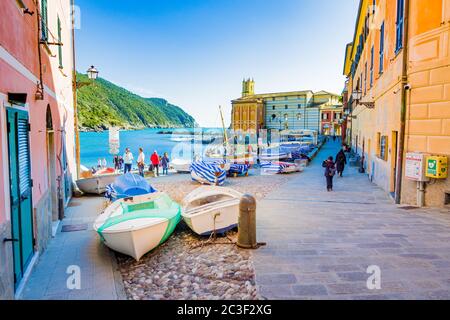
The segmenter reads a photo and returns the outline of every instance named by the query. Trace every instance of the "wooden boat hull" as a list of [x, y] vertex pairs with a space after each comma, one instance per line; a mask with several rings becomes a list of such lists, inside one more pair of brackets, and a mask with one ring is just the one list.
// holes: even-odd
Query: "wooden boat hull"
[[109, 174], [105, 175], [94, 176], [90, 178], [80, 179], [76, 181], [78, 187], [82, 192], [90, 194], [101, 194], [105, 193], [107, 185], [112, 184], [115, 180], [121, 174]]
[[162, 238], [168, 225], [168, 220], [164, 220], [162, 221], [157, 221], [152, 225], [138, 230], [104, 233], [102, 239], [105, 245], [106, 245], [111, 249], [115, 251], [132, 257], [137, 261], [148, 252], [159, 246]]
[[167, 240], [172, 233], [181, 218], [181, 207], [170, 199], [165, 193], [159, 192], [154, 193], [141, 196], [137, 196], [127, 200], [123, 199], [116, 201], [109, 206], [96, 220], [93, 227], [98, 233], [103, 243], [113, 250], [132, 257], [139, 261], [143, 255], [154, 249]]
[[206, 236], [212, 233], [221, 234], [226, 232], [238, 226], [239, 204], [242, 194], [232, 189], [220, 187], [202, 187], [195, 190], [183, 200], [183, 205], [182, 218], [191, 229], [197, 234], [202, 236]]
[[179, 173], [189, 173], [190, 171], [190, 167], [192, 162], [189, 160], [174, 159], [171, 163], [171, 165], [174, 169], [176, 171]]

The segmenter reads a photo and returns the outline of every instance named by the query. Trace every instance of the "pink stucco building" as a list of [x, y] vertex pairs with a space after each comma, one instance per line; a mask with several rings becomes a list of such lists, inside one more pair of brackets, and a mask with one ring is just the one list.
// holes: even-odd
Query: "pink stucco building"
[[73, 0], [1, 0], [0, 5], [0, 204], [0, 299], [11, 299], [20, 290], [27, 272], [52, 237], [52, 232], [63, 217], [65, 208], [71, 196], [72, 176], [75, 176], [73, 94], [72, 78], [73, 66], [72, 10]]

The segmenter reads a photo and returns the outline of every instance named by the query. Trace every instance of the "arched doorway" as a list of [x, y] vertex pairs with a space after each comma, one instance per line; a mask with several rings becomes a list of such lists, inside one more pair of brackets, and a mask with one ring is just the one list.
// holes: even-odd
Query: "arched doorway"
[[52, 221], [54, 222], [59, 220], [58, 195], [58, 190], [57, 171], [57, 161], [55, 143], [55, 132], [53, 124], [52, 115], [50, 105], [48, 105], [46, 112], [46, 135], [47, 157], [47, 163], [48, 181], [49, 191], [51, 195], [51, 205]]

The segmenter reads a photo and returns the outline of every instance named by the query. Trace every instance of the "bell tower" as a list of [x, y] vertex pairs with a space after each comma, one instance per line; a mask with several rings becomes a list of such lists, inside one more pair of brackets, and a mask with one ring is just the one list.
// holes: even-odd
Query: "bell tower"
[[254, 84], [255, 84], [254, 80], [249, 78], [248, 80], [244, 79], [242, 83], [242, 97], [244, 97], [251, 96], [255, 94], [254, 88]]

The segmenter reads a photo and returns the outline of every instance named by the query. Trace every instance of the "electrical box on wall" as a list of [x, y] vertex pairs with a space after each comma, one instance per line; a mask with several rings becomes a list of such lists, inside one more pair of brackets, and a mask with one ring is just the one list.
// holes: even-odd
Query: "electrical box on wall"
[[448, 159], [447, 157], [439, 156], [430, 156], [426, 158], [426, 176], [430, 178], [441, 179], [446, 179], [448, 176]]
[[426, 182], [430, 180], [426, 175], [426, 159], [429, 155], [424, 153], [416, 152], [411, 152], [406, 154], [405, 173], [405, 177], [410, 180], [421, 182]]

